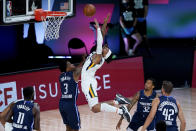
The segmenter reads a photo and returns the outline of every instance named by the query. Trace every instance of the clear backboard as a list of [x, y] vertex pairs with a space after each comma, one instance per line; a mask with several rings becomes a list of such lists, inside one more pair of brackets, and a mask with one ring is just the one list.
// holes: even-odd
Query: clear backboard
[[49, 11], [58, 11], [65, 12], [67, 13], [67, 17], [71, 17], [75, 15], [75, 4], [76, 0], [0, 0], [1, 3], [0, 8], [1, 11], [0, 16], [1, 17], [0, 24], [3, 25], [8, 25], [24, 23], [35, 22], [34, 10], [37, 9], [41, 9]]

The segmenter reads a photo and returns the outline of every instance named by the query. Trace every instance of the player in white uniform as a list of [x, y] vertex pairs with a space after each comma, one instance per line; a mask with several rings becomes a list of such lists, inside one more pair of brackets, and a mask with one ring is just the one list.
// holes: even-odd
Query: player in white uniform
[[119, 108], [117, 108], [113, 106], [106, 103], [100, 103], [98, 102], [97, 89], [97, 81], [95, 77], [95, 74], [97, 70], [101, 68], [105, 61], [106, 60], [110, 57], [112, 53], [110, 49], [109, 49], [107, 45], [104, 45], [102, 48], [103, 38], [102, 33], [98, 23], [96, 19], [95, 20], [95, 24], [97, 31], [97, 46], [96, 51], [91, 53], [87, 58], [83, 66], [81, 76], [81, 80], [82, 90], [88, 102], [91, 111], [95, 113], [104, 111], [107, 112], [112, 112], [117, 113], [121, 115], [123, 115], [123, 117], [127, 119], [128, 122], [130, 122], [131, 118], [130, 114], [128, 111], [126, 106], [122, 106]]

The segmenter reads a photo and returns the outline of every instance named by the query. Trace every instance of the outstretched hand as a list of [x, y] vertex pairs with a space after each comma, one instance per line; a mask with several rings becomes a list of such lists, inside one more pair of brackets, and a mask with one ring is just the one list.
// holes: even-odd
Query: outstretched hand
[[107, 31], [106, 32], [107, 25], [110, 15], [110, 13], [108, 13], [106, 18], [104, 18], [104, 22], [102, 28], [101, 29], [103, 37], [104, 37]]
[[99, 24], [96, 18], [94, 18], [95, 25], [96, 29], [99, 28]]
[[103, 26], [106, 24], [107, 25], [110, 15], [110, 13], [108, 13], [106, 18], [104, 18], [104, 21]]

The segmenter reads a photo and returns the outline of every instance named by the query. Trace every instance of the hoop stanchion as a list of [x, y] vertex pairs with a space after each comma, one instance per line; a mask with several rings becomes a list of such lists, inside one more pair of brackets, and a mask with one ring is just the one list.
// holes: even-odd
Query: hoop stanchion
[[35, 19], [35, 20], [40, 22], [42, 21], [44, 26], [45, 32], [45, 39], [48, 40], [54, 40], [59, 38], [59, 30], [62, 23], [66, 16], [66, 12], [49, 11], [45, 11], [42, 9], [37, 9], [34, 11]]

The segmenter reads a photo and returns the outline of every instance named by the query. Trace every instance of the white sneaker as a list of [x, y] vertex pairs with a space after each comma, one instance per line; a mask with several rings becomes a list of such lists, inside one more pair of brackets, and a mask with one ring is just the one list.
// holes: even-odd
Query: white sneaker
[[134, 54], [132, 49], [129, 49], [128, 54], [128, 56], [133, 56]]

